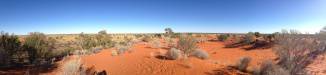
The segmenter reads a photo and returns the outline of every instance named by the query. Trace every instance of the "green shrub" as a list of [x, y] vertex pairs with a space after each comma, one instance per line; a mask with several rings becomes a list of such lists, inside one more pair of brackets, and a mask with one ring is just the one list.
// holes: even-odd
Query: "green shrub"
[[[114, 47], [116, 48], [116, 52], [113, 53], [117, 53], [119, 55], [124, 53], [128, 51], [131, 52], [130, 48], [134, 45], [132, 44], [134, 43], [130, 42], [123, 41], [119, 43]], [[117, 54], [112, 54], [115, 55]]]
[[103, 31], [99, 31], [97, 35], [95, 36], [97, 41], [97, 44], [102, 47], [105, 48], [109, 48], [114, 46], [114, 44], [112, 40], [111, 41], [112, 37], [110, 36], [109, 36], [105, 30], [101, 30]]
[[261, 37], [262, 35], [258, 32], [254, 32], [255, 37]]
[[219, 35], [218, 38], [219, 41], [223, 41], [227, 40], [229, 36], [225, 34], [221, 34], [223, 35]]
[[255, 42], [255, 34], [251, 32], [247, 33], [242, 41], [244, 44], [250, 44]]
[[25, 39], [24, 45], [23, 45], [25, 50], [28, 52], [29, 60], [30, 63], [37, 64], [42, 63], [40, 62], [45, 61], [50, 59], [52, 58], [48, 55], [53, 52], [51, 52], [53, 48], [53, 44], [56, 42], [48, 40], [46, 36], [42, 33], [37, 32], [33, 32], [29, 34]]
[[78, 43], [80, 47], [81, 45], [82, 50], [85, 50], [90, 51], [92, 47], [93, 48], [97, 46], [97, 43], [95, 39], [90, 35], [85, 34], [81, 33], [80, 35], [79, 33], [79, 38], [78, 39], [79, 43]]
[[9, 35], [8, 33], [1, 32], [0, 35], [0, 66], [9, 66], [13, 64], [14, 62], [14, 58], [12, 58], [16, 55], [20, 55], [16, 53], [18, 53], [18, 51], [21, 51], [20, 48], [21, 43], [20, 42], [18, 39], [18, 36], [13, 35]]

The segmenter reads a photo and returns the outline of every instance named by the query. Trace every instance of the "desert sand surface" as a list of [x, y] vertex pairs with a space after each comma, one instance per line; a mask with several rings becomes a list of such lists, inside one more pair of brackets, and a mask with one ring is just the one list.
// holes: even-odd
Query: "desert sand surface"
[[[198, 46], [202, 49], [207, 51], [210, 55], [209, 59], [203, 60], [192, 57], [190, 57], [190, 60], [181, 60], [183, 59], [175, 60], [170, 60], [164, 59], [159, 57], [160, 54], [164, 54], [168, 50], [164, 46], [161, 48], [150, 48], [147, 43], [143, 42], [136, 44], [131, 48], [131, 52], [127, 52], [127, 53], [116, 56], [111, 56], [111, 52], [114, 48], [102, 50], [102, 51], [96, 54], [86, 55], [81, 57], [83, 62], [85, 66], [90, 67], [94, 66], [97, 71], [105, 70], [110, 75], [208, 75], [217, 74], [214, 72], [221, 70], [226, 70], [222, 69], [229, 65], [235, 64], [239, 59], [241, 57], [247, 56], [253, 58], [249, 65], [249, 68], [256, 68], [262, 61], [277, 58], [274, 54], [271, 49], [263, 49], [247, 50], [240, 48], [224, 48], [224, 42], [213, 42], [209, 41], [209, 42], [198, 43]], [[49, 73], [44, 74], [60, 74], [60, 64], [56, 72], [56, 70]], [[235, 72], [231, 72], [227, 74], [236, 75], [237, 73]], [[74, 59], [69, 57], [67, 58]], [[63, 62], [60, 63], [63, 64]]]

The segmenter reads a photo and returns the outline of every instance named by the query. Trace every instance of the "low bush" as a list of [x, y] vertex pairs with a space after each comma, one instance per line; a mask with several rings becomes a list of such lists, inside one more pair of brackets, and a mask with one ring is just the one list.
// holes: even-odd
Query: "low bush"
[[95, 36], [97, 41], [97, 44], [103, 48], [109, 48], [114, 46], [114, 42], [110, 39], [112, 39], [111, 35], [110, 37], [105, 30], [101, 30], [103, 31], [99, 31], [97, 35]]
[[254, 32], [255, 37], [261, 37], [263, 35], [258, 32]]
[[[117, 55], [119, 55], [125, 53], [126, 51], [130, 51], [130, 47], [131, 48], [133, 44], [130, 42], [121, 42], [115, 46], [117, 51]], [[115, 54], [114, 53], [114, 55], [115, 55]]]
[[97, 72], [94, 67], [94, 66], [88, 68], [82, 64], [81, 59], [78, 55], [76, 58], [72, 58], [74, 59], [67, 61], [64, 65], [63, 63], [63, 67], [61, 71], [61, 75], [106, 75], [106, 71], [105, 70], [101, 72]]
[[189, 36], [184, 36], [180, 37], [178, 42], [177, 45], [177, 49], [178, 49], [183, 53], [184, 57], [185, 58], [186, 58], [194, 51], [198, 48], [196, 42], [196, 41], [193, 37]]
[[305, 74], [306, 72], [305, 67], [313, 61], [317, 56], [326, 52], [326, 48], [325, 50], [326, 45], [326, 41], [316, 38], [310, 39], [306, 39], [310, 37], [308, 37], [295, 30], [291, 30], [290, 32], [283, 30], [283, 32], [282, 33], [277, 35], [276, 38], [276, 45], [274, 49], [273, 49], [275, 52], [279, 57], [279, 61], [277, 64], [281, 66], [283, 69], [288, 70], [291, 75], [301, 74]]
[[205, 51], [204, 50], [196, 49], [195, 51], [191, 53], [191, 56], [194, 56], [200, 59], [208, 59], [209, 58], [209, 54]]
[[219, 35], [217, 36], [219, 41], [223, 41], [227, 40], [229, 36], [225, 34], [221, 34], [223, 35]]
[[138, 39], [139, 38], [143, 36], [144, 35], [138, 34], [133, 35]]
[[149, 42], [153, 40], [151, 36], [147, 35], [145, 35], [142, 40], [142, 41], [147, 42]]
[[165, 42], [168, 44], [168, 48], [169, 47], [173, 48], [171, 47], [176, 47], [177, 42], [172, 38], [166, 37], [164, 38]]
[[249, 57], [241, 57], [237, 63], [236, 66], [237, 69], [241, 71], [245, 72], [251, 60], [251, 58]]
[[247, 44], [253, 44], [255, 41], [255, 34], [251, 32], [250, 32], [248, 33], [247, 33], [242, 41], [242, 43]]
[[260, 68], [259, 69], [255, 69], [252, 74], [255, 75], [290, 75], [288, 71], [275, 64], [272, 63], [272, 61], [264, 61], [260, 66]]
[[161, 47], [161, 43], [159, 39], [154, 39], [154, 40], [150, 42], [151, 49], [152, 48], [160, 48]]
[[78, 43], [81, 49], [83, 50], [90, 51], [92, 47], [93, 48], [97, 46], [97, 42], [96, 42], [95, 38], [90, 35], [89, 35], [82, 33], [80, 35], [79, 33]]
[[177, 38], [181, 37], [181, 33], [173, 33], [172, 35], [171, 33], [171, 38]]
[[202, 43], [208, 41], [208, 39], [204, 37], [198, 37], [200, 38], [196, 38], [196, 42], [198, 43]]
[[181, 54], [180, 50], [179, 50], [175, 48], [171, 48], [171, 49], [167, 51], [166, 56], [168, 59], [175, 60], [180, 58]]
[[125, 46], [117, 46], [118, 53], [117, 51], [118, 54], [122, 54], [129, 50], [129, 47]]
[[82, 66], [81, 59], [77, 57], [77, 58], [74, 59], [67, 62], [63, 65], [62, 74], [63, 75], [81, 75], [81, 70], [80, 70]]

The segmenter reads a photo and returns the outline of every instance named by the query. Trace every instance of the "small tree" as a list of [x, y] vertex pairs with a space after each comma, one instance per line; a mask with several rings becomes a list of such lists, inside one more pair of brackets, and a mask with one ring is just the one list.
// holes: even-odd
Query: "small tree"
[[102, 30], [97, 33], [101, 35], [106, 35], [107, 33], [107, 31], [106, 30]]
[[174, 36], [173, 35], [174, 33], [171, 28], [165, 28], [164, 31], [165, 31], [165, 35], [168, 37]]
[[172, 29], [170, 28], [165, 28], [165, 33], [169, 36], [170, 36], [174, 33]]
[[254, 35], [257, 37], [261, 37], [261, 34], [259, 32], [255, 32]]
[[144, 35], [144, 38], [143, 36], [142, 41], [147, 42], [149, 42], [153, 40], [153, 38], [149, 35]]

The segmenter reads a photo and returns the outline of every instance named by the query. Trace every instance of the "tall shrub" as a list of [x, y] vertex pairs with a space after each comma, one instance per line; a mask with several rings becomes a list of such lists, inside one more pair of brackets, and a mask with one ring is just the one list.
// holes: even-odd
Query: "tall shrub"
[[[301, 34], [300, 32], [293, 30], [290, 31], [290, 32], [283, 30], [281, 34], [276, 35], [276, 40], [277, 42], [275, 48], [273, 49], [279, 57], [279, 61], [280, 62], [276, 63], [286, 70], [288, 70], [289, 71], [291, 75], [301, 74], [305, 74], [307, 70], [303, 69], [309, 64], [319, 55], [325, 53], [326, 49], [325, 50], [326, 45], [326, 41], [322, 39], [313, 37], [309, 37], [305, 34]], [[313, 35], [316, 36], [321, 36], [319, 35]]]
[[33, 32], [29, 34], [25, 39], [24, 46], [25, 50], [27, 50], [29, 58], [29, 62], [35, 64], [35, 63], [37, 64], [43, 61], [48, 60], [52, 57], [49, 56], [51, 52], [53, 47], [52, 47], [54, 42], [49, 42], [49, 41], [45, 35], [45, 34], [38, 32]]
[[0, 35], [0, 66], [10, 66], [14, 61], [14, 60], [13, 56], [16, 55], [17, 55], [17, 53], [20, 49], [20, 44], [21, 44], [18, 38], [18, 36], [11, 34], [13, 35], [9, 35], [8, 33], [1, 32]]

